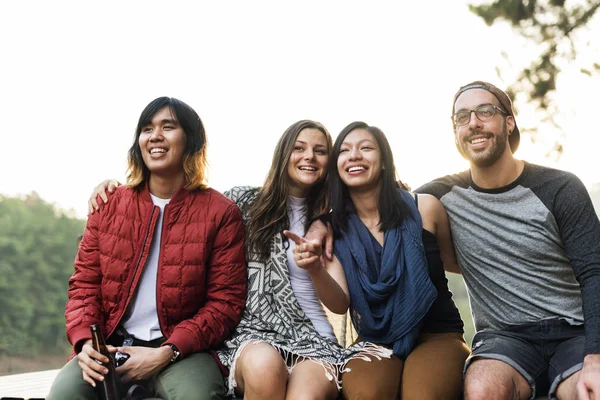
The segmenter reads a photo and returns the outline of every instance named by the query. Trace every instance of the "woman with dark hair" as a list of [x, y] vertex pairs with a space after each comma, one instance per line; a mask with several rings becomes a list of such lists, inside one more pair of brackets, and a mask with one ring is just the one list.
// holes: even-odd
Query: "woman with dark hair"
[[[90, 325], [98, 324], [107, 340], [111, 352], [119, 351], [129, 355], [127, 362], [115, 369], [123, 384], [148, 380], [154, 394], [164, 399], [186, 398], [215, 399], [225, 394], [223, 378], [216, 359], [210, 354], [233, 330], [241, 318], [246, 292], [244, 229], [240, 211], [234, 202], [205, 185], [206, 137], [201, 119], [191, 107], [176, 98], [160, 97], [149, 103], [140, 116], [132, 145], [129, 151], [127, 184], [116, 189], [110, 202], [99, 206], [99, 211], [89, 216], [75, 262], [75, 270], [69, 282], [69, 298], [66, 305], [67, 335], [73, 346], [73, 357], [59, 373], [51, 389], [48, 399], [96, 399], [95, 388], [108, 371], [99, 361], [106, 363], [108, 359], [92, 348]], [[133, 342], [133, 346], [121, 346], [126, 338]]]
[[[414, 196], [398, 186], [393, 156], [388, 141], [381, 130], [362, 122], [354, 122], [345, 127], [336, 139], [329, 165], [330, 178], [331, 216], [335, 239], [333, 264], [341, 265], [345, 272], [351, 299], [350, 310], [351, 320], [361, 340], [393, 350], [392, 358], [351, 359], [347, 365], [349, 371], [342, 375], [342, 393], [345, 399], [458, 399], [462, 388], [462, 365], [470, 352], [463, 338], [463, 324], [447, 285], [444, 268], [458, 272], [446, 213], [438, 199], [428, 195]], [[301, 266], [320, 255], [320, 247], [305, 243], [295, 247], [295, 258]]]

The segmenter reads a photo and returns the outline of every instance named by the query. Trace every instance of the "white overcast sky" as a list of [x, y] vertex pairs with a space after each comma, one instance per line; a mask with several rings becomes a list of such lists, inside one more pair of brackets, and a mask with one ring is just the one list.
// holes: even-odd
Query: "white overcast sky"
[[[105, 178], [125, 179], [126, 155], [140, 111], [154, 98], [165, 95], [176, 97], [191, 105], [202, 118], [208, 131], [209, 184], [220, 191], [239, 184], [261, 185], [269, 167], [275, 143], [287, 126], [300, 119], [315, 119], [325, 124], [334, 137], [346, 124], [359, 119], [383, 129], [392, 144], [400, 177], [414, 187], [438, 176], [467, 168], [454, 147], [450, 121], [451, 101], [458, 86], [480, 78], [506, 87], [534, 50], [505, 25], [489, 27], [468, 11], [466, 0], [398, 1], [320, 1], [5, 1], [0, 3], [0, 110], [4, 151], [0, 157], [0, 194], [15, 196], [35, 190], [46, 200], [85, 218], [87, 198], [95, 185]], [[559, 164], [543, 158], [543, 143], [533, 146], [525, 135], [517, 157], [576, 172], [587, 185], [600, 181], [598, 157], [598, 99], [600, 77], [590, 78], [579, 73], [579, 65], [600, 60], [599, 40], [582, 50], [576, 63], [565, 64], [559, 84], [562, 123], [567, 135], [565, 152]], [[600, 36], [598, 17], [578, 39], [582, 44]], [[516, 118], [521, 127], [531, 122], [525, 111]], [[505, 82], [498, 77], [495, 67], [503, 68]], [[553, 137], [551, 132], [542, 131], [541, 139]]]

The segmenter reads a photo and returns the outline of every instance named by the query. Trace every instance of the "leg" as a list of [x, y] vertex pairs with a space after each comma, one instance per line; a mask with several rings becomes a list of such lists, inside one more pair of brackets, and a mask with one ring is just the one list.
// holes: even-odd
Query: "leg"
[[309, 360], [305, 360], [294, 367], [289, 377], [286, 399], [293, 400], [335, 400], [338, 395], [338, 391], [336, 382], [337, 378], [335, 375], [331, 381], [327, 378], [325, 369], [319, 364]]
[[457, 333], [427, 334], [420, 334], [419, 343], [406, 359], [402, 379], [402, 400], [457, 400], [462, 392], [463, 380], [463, 368], [470, 351], [463, 338], [463, 334]]
[[194, 353], [174, 364], [169, 366], [158, 374], [156, 378], [155, 384], [157, 395], [166, 400], [177, 399], [191, 399], [212, 400], [225, 398], [226, 391], [223, 377], [217, 363], [211, 355], [202, 351], [201, 353]]
[[474, 361], [468, 368], [465, 378], [465, 400], [486, 399], [499, 399], [522, 400], [529, 399], [532, 391], [530, 385], [525, 378], [510, 365], [502, 361], [491, 359], [480, 359]]
[[548, 365], [539, 344], [542, 336], [539, 323], [533, 323], [512, 327], [508, 330], [502, 331], [484, 331], [476, 334], [473, 340], [472, 354], [465, 363], [465, 380], [464, 385], [465, 399], [469, 400], [478, 399], [527, 399], [538, 395], [537, 391], [545, 392], [546, 387]]
[[262, 399], [284, 400], [285, 396], [287, 381], [289, 376], [287, 368], [279, 351], [269, 344], [262, 342], [248, 344], [238, 357], [236, 362], [235, 377], [237, 384], [236, 394], [240, 395], [243, 394], [245, 400]]
[[83, 380], [82, 370], [79, 366], [77, 357], [73, 357], [59, 372], [52, 385], [49, 393], [46, 399], [53, 400], [84, 399], [98, 399], [95, 388], [93, 388], [90, 384]]
[[567, 399], [573, 399], [577, 398], [577, 394], [576, 387], [583, 364], [585, 340], [585, 336], [581, 335], [566, 341], [558, 345], [554, 354], [550, 361], [549, 378], [551, 385], [549, 396], [550, 398]]
[[342, 374], [342, 394], [344, 399], [351, 400], [394, 400], [398, 398], [400, 392], [400, 388], [403, 366], [403, 361], [394, 356], [389, 359], [383, 358], [380, 360], [369, 356], [370, 362], [360, 359], [354, 359], [348, 362], [347, 367], [351, 370]]
[[577, 399], [577, 394], [576, 385], [580, 376], [581, 370], [579, 370], [567, 378], [559, 384], [555, 392], [554, 396], [549, 398], [562, 400], [573, 399]]

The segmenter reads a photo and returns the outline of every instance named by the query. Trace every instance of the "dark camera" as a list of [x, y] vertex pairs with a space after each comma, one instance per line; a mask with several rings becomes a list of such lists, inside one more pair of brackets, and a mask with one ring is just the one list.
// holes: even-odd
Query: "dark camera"
[[[118, 367], [122, 365], [129, 359], [130, 355], [126, 353], [118, 352], [118, 350], [115, 354], [114, 359], [115, 366]], [[132, 346], [133, 344], [133, 338], [126, 338], [123, 343], [122, 346]]]

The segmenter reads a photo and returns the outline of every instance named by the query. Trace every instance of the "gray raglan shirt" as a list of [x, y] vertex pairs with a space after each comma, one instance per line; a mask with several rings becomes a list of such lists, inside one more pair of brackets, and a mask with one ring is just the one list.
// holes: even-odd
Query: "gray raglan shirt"
[[572, 173], [526, 163], [521, 177], [508, 186], [491, 190], [479, 188], [472, 182], [470, 171], [443, 177], [420, 187], [415, 191], [432, 194], [440, 199], [448, 213], [459, 264], [468, 290], [472, 313], [477, 331], [502, 328], [549, 318], [562, 318], [572, 324], [585, 324], [586, 338], [585, 354], [600, 353], [600, 224], [585, 186]]

